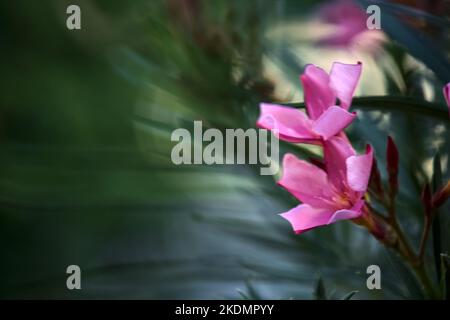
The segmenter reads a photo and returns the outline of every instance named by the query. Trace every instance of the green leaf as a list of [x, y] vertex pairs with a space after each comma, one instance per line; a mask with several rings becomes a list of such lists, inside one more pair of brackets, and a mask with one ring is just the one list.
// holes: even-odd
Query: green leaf
[[237, 289], [238, 294], [242, 297], [243, 300], [251, 300], [251, 298], [241, 290], [239, 289]]
[[[374, 110], [385, 111], [399, 111], [407, 113], [423, 115], [436, 118], [444, 119], [444, 120], [448, 119], [448, 109], [443, 105], [422, 100], [422, 101], [410, 97], [392, 96], [369, 96], [367, 97], [358, 97], [353, 99], [352, 108], [364, 111], [370, 111]], [[305, 103], [289, 103], [284, 105], [300, 108], [305, 108]]]
[[250, 280], [247, 280], [246, 283], [246, 292], [243, 292], [243, 291], [239, 289], [237, 290], [238, 292], [244, 300], [261, 300], [261, 296], [260, 295], [257, 291], [252, 284]]
[[341, 298], [341, 300], [351, 300], [354, 295], [360, 291], [355, 290], [353, 291], [352, 291], [348, 293]]
[[440, 284], [441, 284], [441, 289], [443, 294], [442, 296], [444, 300], [449, 300], [450, 298], [450, 291], [449, 293], [450, 285], [450, 278], [448, 274], [450, 267], [450, 256], [446, 254], [441, 254], [440, 259], [441, 257], [441, 262], [442, 276]]
[[[442, 250], [441, 227], [440, 216], [439, 209], [436, 209], [435, 216], [432, 227], [432, 234], [433, 250], [436, 270], [438, 282], [442, 280], [441, 255]], [[433, 160], [433, 192], [435, 192], [439, 189], [442, 184], [442, 178], [440, 154], [437, 153]]]
[[316, 300], [327, 300], [326, 290], [322, 278], [319, 276], [315, 287], [314, 296]]

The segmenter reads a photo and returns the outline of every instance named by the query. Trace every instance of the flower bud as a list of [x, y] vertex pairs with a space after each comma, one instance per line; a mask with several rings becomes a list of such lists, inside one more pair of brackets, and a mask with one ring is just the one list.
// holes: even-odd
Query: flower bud
[[394, 142], [392, 138], [388, 135], [387, 149], [386, 153], [387, 159], [387, 165], [388, 177], [390, 196], [393, 197], [395, 196], [398, 190], [398, 182], [399, 160], [399, 155], [397, 147]]
[[376, 159], [374, 157], [369, 183], [369, 190], [375, 197], [379, 199], [383, 199], [384, 197], [384, 192], [380, 173], [378, 168]]
[[435, 193], [435, 194], [433, 197], [432, 203], [433, 207], [437, 208], [444, 204], [446, 201], [450, 196], [450, 179], [442, 189]]

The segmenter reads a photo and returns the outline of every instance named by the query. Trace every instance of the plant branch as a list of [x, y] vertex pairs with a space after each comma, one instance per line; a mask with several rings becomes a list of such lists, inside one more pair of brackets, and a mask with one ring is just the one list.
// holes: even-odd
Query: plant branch
[[423, 231], [420, 243], [419, 251], [417, 259], [418, 259], [421, 263], [424, 259], [426, 244], [430, 231], [432, 224], [432, 218], [427, 215], [425, 217], [425, 222]]
[[[426, 228], [422, 237], [421, 248], [418, 255], [416, 255], [396, 218], [390, 219], [391, 215], [387, 218], [369, 205], [366, 206], [370, 217], [366, 217], [366, 221], [365, 225], [373, 235], [387, 246], [393, 249], [401, 255], [411, 267], [417, 276], [428, 298], [433, 299], [437, 297], [437, 296], [432, 283], [426, 271], [423, 257], [425, 248], [426, 239], [428, 236], [431, 225], [431, 219], [427, 219]], [[379, 230], [383, 230], [386, 234], [382, 237], [379, 236]], [[379, 224], [380, 222], [384, 224], [384, 226], [375, 226], [374, 224]], [[387, 210], [392, 210], [392, 207], [388, 207]]]

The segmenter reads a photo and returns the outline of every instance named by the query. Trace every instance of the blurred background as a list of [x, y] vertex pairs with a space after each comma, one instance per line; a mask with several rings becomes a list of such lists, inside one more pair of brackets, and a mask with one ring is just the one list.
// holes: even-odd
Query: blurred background
[[[259, 175], [258, 165], [173, 165], [169, 157], [174, 144], [169, 137], [176, 128], [192, 128], [193, 120], [202, 120], [205, 128], [254, 128], [260, 102], [303, 102], [303, 93], [298, 77], [309, 62], [329, 70], [333, 61], [363, 64], [363, 73], [356, 96], [377, 98], [356, 99], [353, 108], [358, 111], [358, 120], [348, 129], [350, 138], [361, 151], [366, 143], [374, 145], [379, 166], [383, 168], [387, 134], [392, 135], [400, 149], [401, 164], [399, 214], [410, 239], [417, 247], [424, 217], [419, 194], [424, 183], [430, 180], [436, 168], [433, 158], [439, 151], [442, 179], [448, 179], [449, 129], [448, 114], [441, 87], [450, 80], [449, 1], [352, 1], [282, 0], [275, 1], [137, 0], [131, 1], [107, 0], [20, 0], [0, 2], [0, 298], [12, 298], [239, 299], [319, 299], [324, 287], [328, 297], [338, 299], [355, 290], [354, 299], [407, 299], [423, 297], [417, 282], [407, 267], [357, 226], [346, 221], [296, 237], [287, 222], [276, 215], [296, 205], [297, 201], [275, 184], [276, 177]], [[366, 268], [371, 264], [381, 265], [383, 290], [366, 290]], [[367, 30], [365, 8], [375, 2], [381, 7], [381, 30]], [[66, 266], [79, 265], [82, 271], [81, 290], [66, 289]], [[73, 3], [81, 8], [81, 30], [66, 29], [66, 8]], [[318, 155], [316, 149], [281, 143], [281, 155], [288, 151], [304, 158]], [[442, 247], [449, 250], [449, 204], [442, 208]]]

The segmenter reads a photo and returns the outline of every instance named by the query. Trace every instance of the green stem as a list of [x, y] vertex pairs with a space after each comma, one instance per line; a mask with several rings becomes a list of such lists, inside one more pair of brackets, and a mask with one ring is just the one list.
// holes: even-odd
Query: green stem
[[398, 251], [403, 255], [416, 274], [428, 299], [438, 299], [432, 283], [426, 271], [423, 252], [418, 255], [415, 254], [400, 226], [396, 220], [391, 225], [397, 234], [400, 246]]
[[427, 296], [427, 298], [432, 299], [439, 299], [439, 297], [436, 293], [434, 289], [433, 285], [426, 271], [426, 269], [424, 263], [420, 263], [413, 266], [413, 267], [416, 274], [420, 280], [422, 284], [423, 288], [422, 289], [426, 292]]
[[427, 215], [425, 217], [425, 223], [423, 232], [420, 244], [418, 256], [419, 261], [423, 261], [424, 259], [426, 244], [431, 227], [432, 223], [432, 219]]
[[[370, 206], [366, 206], [372, 214], [372, 218], [375, 218], [378, 223], [384, 223], [386, 232], [394, 232], [394, 234], [380, 240], [388, 247], [390, 247], [399, 253], [411, 267], [414, 271], [421, 284], [422, 288], [426, 295], [426, 298], [431, 299], [435, 299], [439, 298], [427, 273], [424, 262], [424, 254], [420, 253], [416, 255], [409, 242], [396, 219], [389, 219], [393, 216], [389, 213], [389, 217], [383, 217], [380, 213], [376, 212]], [[366, 226], [371, 226], [369, 222]], [[421, 251], [425, 249], [421, 249]]]

